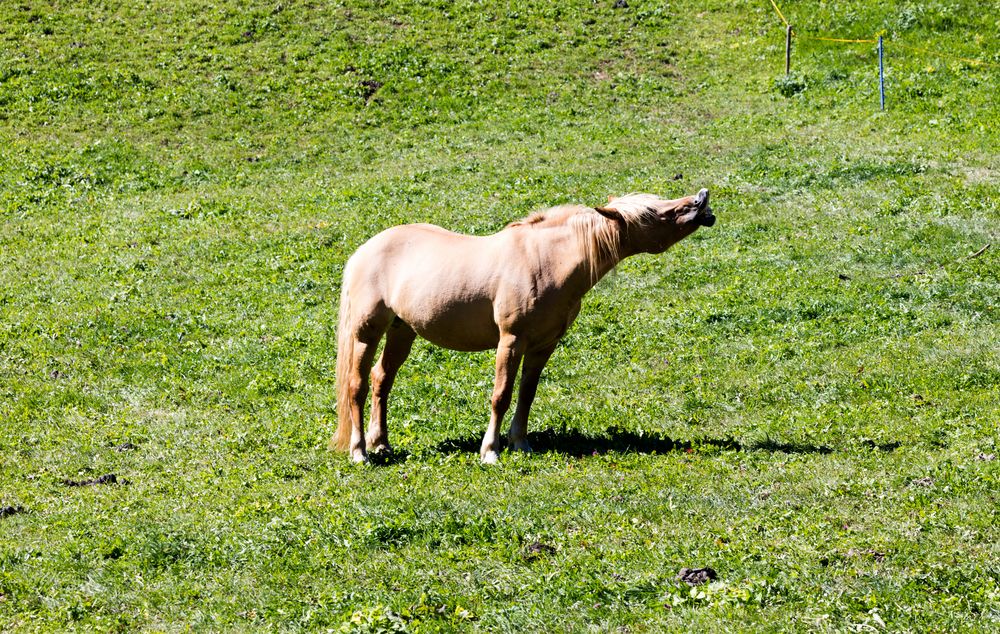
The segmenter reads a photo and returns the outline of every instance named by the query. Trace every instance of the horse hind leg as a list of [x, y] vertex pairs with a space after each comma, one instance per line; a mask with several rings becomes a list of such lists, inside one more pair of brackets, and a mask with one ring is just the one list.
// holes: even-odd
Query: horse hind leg
[[[392, 313], [383, 307], [382, 310], [372, 310], [363, 321], [364, 325], [344, 334], [347, 344], [338, 350], [338, 354], [347, 354], [344, 372], [338, 366], [338, 382], [342, 382], [339, 389], [338, 400], [342, 400], [345, 410], [340, 417], [337, 436], [348, 435], [347, 450], [355, 463], [368, 462], [364, 433], [363, 411], [369, 388], [369, 374], [379, 342], [393, 318]], [[345, 429], [341, 430], [341, 425], [347, 425]]]
[[369, 452], [378, 453], [391, 451], [388, 439], [387, 420], [388, 398], [398, 371], [408, 357], [416, 336], [412, 328], [397, 317], [393, 321], [386, 334], [385, 344], [381, 355], [371, 372], [372, 403], [370, 421], [366, 441]]

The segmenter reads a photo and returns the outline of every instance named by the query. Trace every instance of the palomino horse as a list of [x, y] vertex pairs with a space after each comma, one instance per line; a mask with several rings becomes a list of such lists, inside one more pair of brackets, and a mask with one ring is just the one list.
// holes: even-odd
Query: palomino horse
[[[338, 426], [330, 445], [349, 452], [354, 462], [367, 462], [367, 450], [388, 452], [387, 401], [396, 375], [418, 335], [442, 347], [464, 351], [497, 350], [491, 417], [479, 452], [484, 463], [498, 462], [500, 425], [511, 403], [515, 376], [522, 365], [517, 405], [508, 436], [512, 448], [528, 452], [527, 419], [543, 367], [580, 310], [583, 295], [624, 258], [639, 253], [661, 253], [702, 226], [711, 226], [715, 221], [708, 204], [708, 190], [703, 189], [696, 195], [668, 201], [646, 193], [610, 199], [605, 207], [563, 206], [538, 212], [488, 237], [461, 235], [426, 223], [392, 227], [364, 243], [349, 260], [344, 269], [339, 319], [336, 379], [338, 387]], [[372, 390], [371, 419], [366, 438], [363, 428], [363, 411], [369, 386], [369, 370]], [[376, 365], [372, 368], [376, 348], [384, 335], [386, 344]]]

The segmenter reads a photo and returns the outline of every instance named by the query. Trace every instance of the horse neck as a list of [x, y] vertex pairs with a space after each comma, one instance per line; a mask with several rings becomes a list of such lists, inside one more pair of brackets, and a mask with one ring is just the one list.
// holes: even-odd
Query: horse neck
[[626, 232], [617, 228], [611, 235], [611, 240], [603, 244], [595, 250], [583, 248], [580, 259], [576, 266], [573, 278], [575, 283], [581, 287], [580, 296], [588, 291], [617, 266], [620, 261], [636, 253], [627, 239]]
[[[590, 232], [599, 229], [601, 224], [582, 228], [565, 223], [565, 218], [562, 222], [551, 224], [547, 227], [531, 227], [532, 231], [527, 234], [531, 240], [539, 240], [537, 247], [548, 255], [542, 264], [546, 277], [550, 277], [555, 284], [579, 299], [616, 266], [622, 259], [636, 253], [627, 237], [627, 232], [612, 225], [610, 232], [603, 232], [600, 238]], [[545, 234], [537, 233], [541, 229]]]

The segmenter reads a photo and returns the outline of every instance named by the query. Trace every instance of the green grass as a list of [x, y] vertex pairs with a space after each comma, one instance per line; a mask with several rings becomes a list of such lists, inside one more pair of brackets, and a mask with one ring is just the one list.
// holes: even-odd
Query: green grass
[[[999, 51], [996, 16], [971, 0], [895, 4], [784, 2], [780, 8], [803, 36], [887, 37], [887, 112], [879, 112], [873, 47], [795, 40], [792, 78], [783, 78], [784, 29], [769, 3], [612, 2], [518, 5], [495, 2], [194, 2], [79, 4], [28, 0], [0, 5], [0, 506], [23, 511], [0, 516], [0, 630], [665, 631], [819, 630], [992, 631], [1000, 627], [997, 425], [1000, 417]], [[639, 190], [679, 197], [709, 186], [719, 221], [661, 256], [633, 258], [595, 289], [544, 374], [532, 420], [534, 456], [504, 454], [499, 468], [477, 464], [492, 383], [492, 354], [456, 354], [419, 343], [397, 381], [389, 419], [396, 460], [361, 469], [325, 448], [334, 427], [334, 340], [341, 266], [359, 243], [393, 223], [430, 221], [464, 232], [490, 233], [538, 208]], [[718, 580], [693, 590], [675, 579], [680, 568], [716, 569]], [[112, 472], [120, 484], [69, 487]]]

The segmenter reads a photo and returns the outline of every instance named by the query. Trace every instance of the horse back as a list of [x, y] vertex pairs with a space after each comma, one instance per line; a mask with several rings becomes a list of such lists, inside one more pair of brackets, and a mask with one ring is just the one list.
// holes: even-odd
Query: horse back
[[561, 336], [578, 307], [583, 291], [575, 292], [564, 275], [558, 274], [564, 254], [558, 247], [567, 245], [554, 234], [510, 228], [493, 235], [481, 237], [455, 233], [433, 225], [417, 224], [389, 228], [361, 246], [348, 263], [345, 280], [355, 305], [368, 306], [370, 311], [388, 310], [412, 327], [419, 335], [441, 346], [461, 350], [481, 350], [497, 346], [500, 331], [530, 333], [529, 338], [548, 342]]
[[429, 224], [395, 226], [380, 233], [359, 248], [348, 262], [344, 281], [356, 310], [375, 312], [386, 308], [409, 325], [421, 336], [441, 346], [462, 350], [480, 350], [494, 347], [500, 337], [494, 314], [494, 301], [503, 271], [503, 239], [496, 236], [480, 237], [460, 234]]

